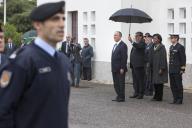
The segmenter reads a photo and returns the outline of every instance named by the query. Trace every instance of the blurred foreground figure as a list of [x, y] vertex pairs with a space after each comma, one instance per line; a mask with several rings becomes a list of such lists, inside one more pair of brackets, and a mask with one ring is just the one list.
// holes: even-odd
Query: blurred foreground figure
[[58, 2], [56, 3], [49, 3], [41, 5], [33, 10], [30, 17], [33, 22], [33, 27], [37, 30], [38, 36], [33, 42], [28, 45], [17, 50], [10, 56], [8, 61], [2, 68], [0, 72], [0, 128], [68, 128], [68, 107], [71, 78], [70, 63], [67, 57], [62, 53], [56, 51], [56, 43], [62, 41], [64, 36], [64, 19], [65, 21], [64, 12], [64, 2]]

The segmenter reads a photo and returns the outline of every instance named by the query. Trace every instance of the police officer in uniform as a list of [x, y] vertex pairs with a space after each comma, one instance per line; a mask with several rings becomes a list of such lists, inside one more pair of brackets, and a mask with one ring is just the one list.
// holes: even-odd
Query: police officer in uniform
[[31, 44], [27, 45], [16, 51], [9, 57], [9, 61], [5, 64], [3, 66], [0, 71], [0, 128], [68, 128], [68, 108], [70, 85], [71, 79], [70, 72], [70, 63], [67, 57], [63, 54], [56, 51], [56, 43], [62, 41], [64, 34], [64, 2], [58, 2], [54, 3], [49, 3], [41, 5], [34, 9], [31, 13], [30, 17], [33, 22], [33, 25], [37, 31], [38, 36]]
[[185, 48], [178, 42], [179, 40], [179, 34], [170, 34], [170, 38], [172, 45], [170, 47], [170, 51], [169, 66], [170, 84], [174, 100], [173, 100], [172, 104], [182, 104], [183, 100], [183, 89], [182, 78], [182, 74], [185, 72], [186, 60]]

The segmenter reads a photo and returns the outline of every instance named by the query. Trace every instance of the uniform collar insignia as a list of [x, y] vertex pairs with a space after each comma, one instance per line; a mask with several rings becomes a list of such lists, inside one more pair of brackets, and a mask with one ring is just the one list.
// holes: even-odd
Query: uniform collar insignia
[[11, 54], [9, 58], [11, 59], [15, 59], [17, 55], [15, 54], [17, 53], [12, 53], [14, 54]]
[[44, 68], [39, 68], [39, 70], [38, 70], [40, 74], [51, 72], [52, 68], [51, 70], [51, 67], [42, 67]]
[[179, 50], [174, 50], [172, 51], [177, 52]]

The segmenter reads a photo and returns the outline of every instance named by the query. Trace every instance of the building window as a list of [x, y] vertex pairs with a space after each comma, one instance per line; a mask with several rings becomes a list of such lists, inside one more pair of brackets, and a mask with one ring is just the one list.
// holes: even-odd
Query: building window
[[91, 22], [95, 22], [96, 20], [96, 15], [95, 11], [91, 11]]
[[181, 19], [185, 19], [186, 17], [186, 8], [180, 8], [179, 11], [179, 16]]
[[179, 33], [184, 34], [186, 34], [186, 23], [179, 23]]
[[83, 22], [86, 23], [88, 22], [88, 16], [87, 12], [83, 12]]
[[87, 25], [83, 25], [83, 35], [86, 36], [87, 36], [88, 32], [88, 26]]
[[168, 33], [174, 33], [174, 23], [168, 23]]
[[96, 13], [95, 11], [92, 11], [88, 12], [83, 12], [83, 25], [82, 23], [83, 30], [82, 28], [83, 34], [81, 35], [90, 39], [90, 43], [93, 47], [95, 50], [96, 35], [96, 23], [95, 25], [96, 21], [95, 23], [96, 19]]
[[174, 19], [174, 9], [168, 9], [168, 19]]
[[96, 33], [96, 31], [95, 24], [92, 24], [91, 27], [91, 35], [95, 35]]

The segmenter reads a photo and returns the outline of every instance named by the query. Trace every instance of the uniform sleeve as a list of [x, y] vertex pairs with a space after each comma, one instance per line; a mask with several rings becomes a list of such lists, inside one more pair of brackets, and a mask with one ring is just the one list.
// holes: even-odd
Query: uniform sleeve
[[25, 70], [16, 65], [10, 65], [6, 67], [0, 72], [1, 76], [1, 80], [3, 79], [2, 76], [2, 72], [7, 72], [11, 73], [10, 77], [11, 78], [6, 80], [9, 80], [7, 86], [2, 87], [0, 84], [0, 128], [14, 128], [15, 122], [14, 116], [15, 108], [16, 108], [19, 101], [22, 95], [24, 90], [24, 86], [26, 82], [27, 74]]
[[181, 70], [185, 70], [186, 63], [186, 59], [185, 48], [183, 47], [181, 47], [179, 51], [180, 52], [179, 56], [180, 54], [179, 58], [180, 57], [181, 64], [180, 67], [181, 65]]

